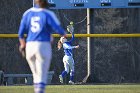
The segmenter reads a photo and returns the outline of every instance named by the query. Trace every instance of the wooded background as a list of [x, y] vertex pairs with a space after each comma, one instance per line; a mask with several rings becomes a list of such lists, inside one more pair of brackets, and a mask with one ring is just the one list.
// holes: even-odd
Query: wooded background
[[[140, 44], [139, 42], [140, 38], [91, 38], [91, 67], [92, 73], [88, 81], [88, 82], [93, 83], [140, 83]], [[134, 33], [140, 33], [140, 9], [136, 8], [132, 9], [93, 9], [93, 16], [94, 20], [90, 20], [94, 23], [89, 25], [93, 26], [93, 31], [90, 33], [105, 34], [111, 34]], [[18, 32], [20, 22], [22, 15], [28, 8], [32, 7], [32, 0], [1, 0], [0, 5], [0, 34], [17, 34]], [[18, 50], [19, 43], [17, 38], [0, 38], [0, 70], [2, 70], [6, 73], [31, 73], [28, 65], [25, 59], [22, 58]], [[60, 9], [62, 10], [53, 10], [56, 14], [65, 30], [70, 21], [74, 21], [75, 34], [87, 34], [86, 9], [78, 9], [66, 10]], [[74, 54], [75, 66], [75, 82], [81, 82], [87, 74], [87, 38], [76, 38], [73, 45], [79, 44], [81, 48], [73, 50]], [[56, 37], [53, 46], [53, 54], [51, 66], [50, 70], [56, 71], [53, 77], [53, 83], [56, 84], [60, 82], [58, 77], [62, 70], [64, 69], [62, 59], [64, 54], [63, 50], [57, 51], [57, 41], [60, 39]]]

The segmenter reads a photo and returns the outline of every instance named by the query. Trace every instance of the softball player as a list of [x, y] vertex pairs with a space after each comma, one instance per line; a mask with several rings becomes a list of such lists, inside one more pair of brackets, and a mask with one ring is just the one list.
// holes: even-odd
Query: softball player
[[71, 45], [74, 39], [74, 35], [72, 32], [72, 39], [70, 41], [66, 41], [68, 40], [64, 37], [61, 37], [58, 43], [58, 49], [60, 49], [63, 44], [64, 54], [65, 52], [65, 54], [63, 58], [64, 68], [65, 68], [64, 71], [63, 70], [60, 76], [59, 74], [60, 83], [63, 83], [63, 79], [67, 73], [68, 74], [70, 71], [70, 79], [69, 84], [74, 84], [74, 80], [73, 82], [74, 78], [74, 61], [72, 51], [72, 49], [77, 48], [79, 48], [79, 45], [75, 46], [73, 46]]
[[[20, 25], [18, 34], [19, 36], [20, 47], [21, 49], [25, 49], [26, 51], [26, 58], [31, 70], [33, 75], [34, 89], [35, 93], [45, 93], [45, 87], [47, 83], [47, 75], [49, 68], [52, 55], [51, 42], [51, 33], [54, 31], [58, 32], [60, 35], [65, 36], [65, 34], [64, 30], [60, 25], [60, 23], [57, 18], [55, 14], [51, 11], [45, 8], [48, 6], [48, 2], [45, 0], [35, 0], [35, 2], [36, 6], [27, 10], [23, 15]], [[27, 36], [26, 41], [25, 43], [24, 34], [27, 33]], [[25, 48], [26, 46], [26, 49]]]

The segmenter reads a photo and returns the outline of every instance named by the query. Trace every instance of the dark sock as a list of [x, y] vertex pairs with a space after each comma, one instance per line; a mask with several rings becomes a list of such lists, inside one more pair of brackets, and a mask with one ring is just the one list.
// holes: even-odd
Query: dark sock
[[62, 75], [63, 78], [67, 73], [66, 71], [65, 71], [63, 71], [61, 75]]

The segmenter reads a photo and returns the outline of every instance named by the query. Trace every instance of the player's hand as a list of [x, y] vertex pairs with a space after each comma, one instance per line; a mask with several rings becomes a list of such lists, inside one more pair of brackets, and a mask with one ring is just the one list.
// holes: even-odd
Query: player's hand
[[21, 53], [22, 57], [26, 58], [24, 57], [26, 57], [25, 48], [26, 47], [20, 46], [19, 47], [19, 52]]
[[59, 50], [60, 50], [62, 46], [62, 44], [60, 40], [59, 40], [57, 44], [58, 51]]
[[24, 39], [25, 38], [20, 38], [22, 39], [19, 39], [20, 44], [19, 49], [20, 54], [21, 52], [22, 57], [26, 57], [25, 48], [26, 47], [26, 43]]
[[75, 48], [79, 48], [79, 45], [78, 45], [76, 46], [75, 47]]

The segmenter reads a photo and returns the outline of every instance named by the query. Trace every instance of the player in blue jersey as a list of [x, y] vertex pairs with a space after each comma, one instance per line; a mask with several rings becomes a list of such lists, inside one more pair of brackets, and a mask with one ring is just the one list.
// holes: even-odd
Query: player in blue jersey
[[74, 84], [74, 64], [75, 66], [72, 52], [72, 49], [77, 48], [79, 48], [79, 45], [75, 46], [72, 46], [72, 42], [74, 41], [74, 35], [73, 31], [70, 31], [72, 35], [72, 37], [70, 41], [66, 41], [68, 40], [64, 37], [61, 37], [59, 41], [58, 42], [58, 47], [57, 45], [58, 49], [59, 50], [63, 45], [64, 52], [65, 54], [63, 58], [64, 68], [65, 68], [64, 71], [63, 70], [60, 76], [59, 74], [60, 83], [63, 83], [63, 78], [68, 74], [69, 74], [70, 71], [70, 77], [69, 84]]
[[[51, 60], [52, 54], [51, 44], [51, 40], [52, 36], [51, 35], [54, 30], [56, 32], [63, 36], [65, 36], [66, 35], [64, 30], [60, 25], [60, 23], [55, 14], [51, 11], [46, 8], [48, 6], [48, 2], [45, 0], [35, 0], [35, 7], [28, 9], [23, 15], [20, 25], [18, 35], [19, 35], [20, 49], [21, 50], [26, 50], [26, 58], [32, 72], [33, 76], [34, 89], [35, 93], [45, 93], [45, 87], [47, 83], [47, 75], [49, 68]], [[24, 35], [26, 32], [27, 36], [26, 40], [25, 41]]]

